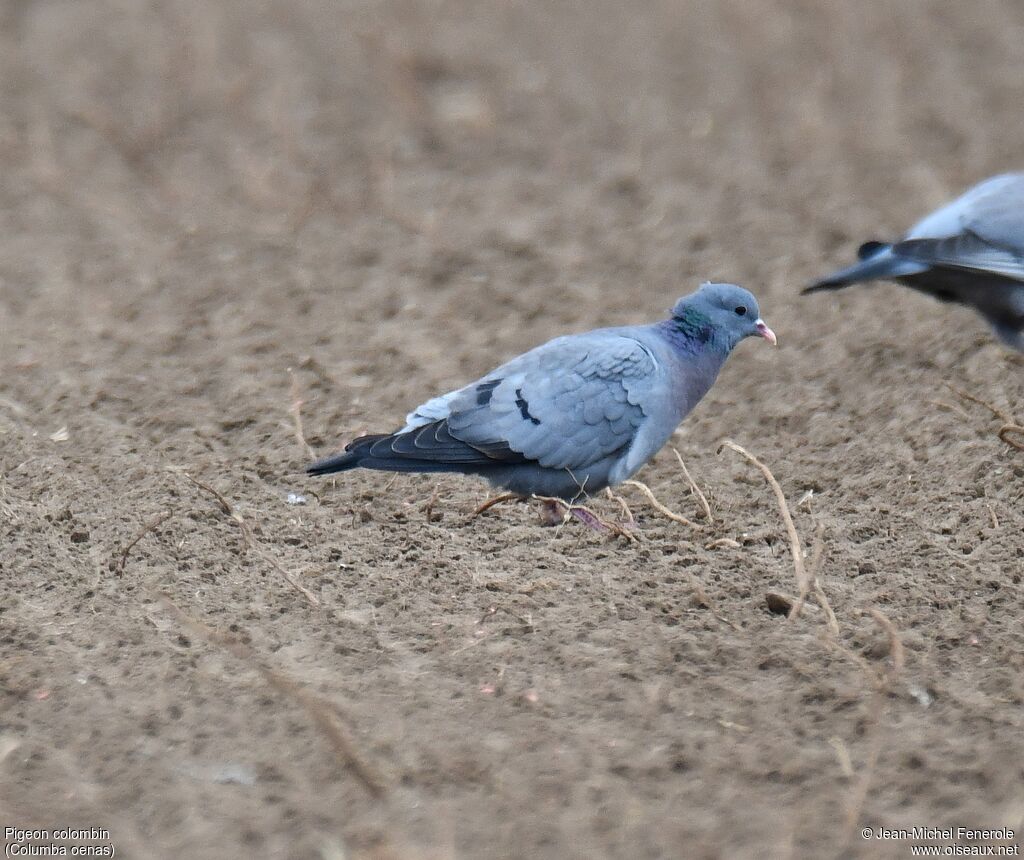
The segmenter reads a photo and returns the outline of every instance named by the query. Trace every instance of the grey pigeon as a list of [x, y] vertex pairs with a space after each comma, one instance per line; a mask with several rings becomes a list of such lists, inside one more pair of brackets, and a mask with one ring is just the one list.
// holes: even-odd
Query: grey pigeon
[[1024, 172], [995, 176], [975, 186], [959, 198], [920, 221], [904, 237], [894, 243], [868, 242], [859, 249], [860, 262], [822, 279], [805, 289], [804, 293], [838, 289], [857, 282], [878, 279], [894, 280], [941, 300], [973, 307], [991, 324], [999, 338], [1011, 347], [1024, 352]]
[[524, 496], [537, 495], [570, 500], [628, 479], [664, 445], [675, 429], [711, 387], [730, 352], [744, 338], [757, 334], [775, 345], [776, 335], [760, 318], [757, 301], [750, 292], [733, 284], [706, 284], [677, 302], [669, 319], [650, 325], [609, 328], [557, 338], [518, 356], [465, 387], [431, 399], [408, 415], [405, 426], [395, 433], [367, 435], [353, 440], [342, 453], [309, 465], [308, 474], [323, 475], [359, 467], [395, 472], [455, 472], [482, 476], [494, 485]]

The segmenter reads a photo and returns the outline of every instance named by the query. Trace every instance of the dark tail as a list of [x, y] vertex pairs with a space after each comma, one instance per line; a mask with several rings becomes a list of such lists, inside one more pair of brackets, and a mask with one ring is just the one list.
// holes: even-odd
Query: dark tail
[[393, 472], [441, 472], [478, 473], [494, 467], [523, 462], [523, 458], [503, 443], [474, 446], [452, 437], [445, 421], [438, 421], [408, 432], [362, 436], [348, 444], [344, 452], [313, 463], [305, 469], [309, 475], [323, 475], [345, 471], [358, 467]]
[[894, 279], [927, 271], [928, 267], [923, 264], [901, 259], [892, 252], [892, 246], [884, 243], [876, 242], [869, 242], [862, 245], [858, 255], [861, 261], [856, 264], [833, 273], [815, 282], [802, 290], [802, 294], [839, 289], [854, 283], [879, 279]]
[[357, 444], [369, 439], [379, 439], [384, 437], [378, 435], [373, 437], [367, 436], [356, 440], [348, 445], [345, 452], [319, 460], [306, 467], [307, 474], [317, 476], [346, 471], [360, 466], [363, 458], [361, 451], [355, 448]]

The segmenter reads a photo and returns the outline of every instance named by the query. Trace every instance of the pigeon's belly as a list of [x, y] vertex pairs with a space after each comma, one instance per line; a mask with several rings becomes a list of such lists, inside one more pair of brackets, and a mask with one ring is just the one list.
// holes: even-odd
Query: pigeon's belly
[[669, 440], [677, 428], [712, 386], [727, 356], [709, 352], [701, 358], [685, 360], [673, 353], [659, 357], [661, 361], [662, 385], [666, 393], [657, 403], [652, 405], [643, 424], [639, 427], [629, 448], [613, 463], [609, 473], [609, 483], [614, 485], [630, 478], [650, 460]]
[[583, 470], [574, 471], [547, 468], [534, 464], [517, 465], [488, 471], [485, 475], [492, 485], [525, 496], [542, 496], [557, 497], [568, 501], [597, 492], [610, 485], [609, 473], [612, 459], [608, 458]]
[[973, 308], [994, 321], [1011, 321], [1024, 317], [1024, 284], [998, 275], [981, 272], [972, 272], [936, 267], [923, 274], [905, 277], [900, 279], [906, 285], [944, 301], [957, 303]]

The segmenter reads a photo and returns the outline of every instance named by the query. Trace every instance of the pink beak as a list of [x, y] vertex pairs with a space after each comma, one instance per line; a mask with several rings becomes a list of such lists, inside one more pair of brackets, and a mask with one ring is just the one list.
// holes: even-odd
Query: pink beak
[[760, 318], [755, 321], [755, 326], [759, 334], [773, 346], [777, 346], [777, 338], [773, 330]]

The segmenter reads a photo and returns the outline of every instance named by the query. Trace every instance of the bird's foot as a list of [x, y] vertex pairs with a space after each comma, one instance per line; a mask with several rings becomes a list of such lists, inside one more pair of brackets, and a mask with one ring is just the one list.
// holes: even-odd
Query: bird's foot
[[567, 503], [560, 499], [549, 497], [537, 497], [541, 502], [541, 521], [543, 525], [551, 527], [563, 525], [569, 521], [570, 517], [574, 517], [588, 527], [595, 531], [604, 532], [609, 530], [609, 525], [590, 509], [573, 503]]
[[606, 532], [617, 529], [617, 525], [604, 520], [587, 507], [576, 505], [570, 505], [568, 512], [586, 526], [591, 529], [598, 532]]
[[560, 499], [549, 497], [537, 497], [541, 502], [541, 523], [546, 526], [559, 526], [565, 524], [570, 517], [574, 517], [591, 530], [601, 533], [610, 533], [616, 536], [623, 537], [632, 542], [638, 540], [637, 535], [633, 533], [635, 529], [635, 524], [622, 524], [604, 519], [588, 507], [574, 503], [569, 504]]
[[548, 527], [553, 527], [561, 525], [568, 521], [569, 515], [569, 506], [559, 499], [554, 498], [538, 497], [541, 502], [540, 513], [540, 520], [542, 525]]
[[622, 537], [629, 543], [638, 543], [641, 535], [635, 522], [620, 522], [603, 519], [589, 508], [581, 505], [570, 505], [569, 512], [590, 529], [596, 531], [610, 534], [616, 537]]

